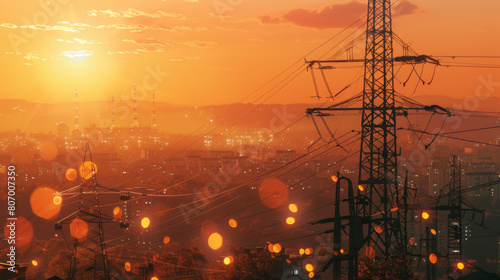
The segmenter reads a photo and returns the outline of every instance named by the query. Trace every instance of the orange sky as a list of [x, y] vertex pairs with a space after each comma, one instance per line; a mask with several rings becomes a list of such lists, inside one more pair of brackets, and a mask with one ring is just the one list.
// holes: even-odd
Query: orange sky
[[[2, 1], [0, 56], [2, 60], [0, 97], [52, 103], [74, 100], [74, 90], [78, 88], [80, 101], [128, 99], [135, 82], [141, 90], [146, 87], [142, 99], [151, 100], [151, 89], [157, 90], [157, 100], [174, 104], [209, 105], [236, 102], [366, 13], [366, 2], [310, 0], [194, 0], [98, 1], [50, 0], [47, 8], [40, 0]], [[394, 31], [420, 54], [439, 55], [500, 55], [499, 45], [500, 39], [499, 1], [427, 0], [415, 1], [401, 0], [394, 5], [393, 19]], [[478, 77], [492, 75], [494, 81], [500, 81], [500, 69], [452, 68], [440, 67], [432, 85], [418, 88], [416, 95], [431, 94], [464, 97], [472, 95], [479, 84]], [[312, 102], [310, 96], [314, 95], [310, 74], [304, 72], [280, 92], [265, 102], [274, 103]], [[358, 63], [357, 68], [330, 70], [328, 74], [335, 91], [360, 75], [362, 69]], [[346, 36], [342, 35], [307, 57], [317, 59]], [[417, 81], [413, 77], [406, 88], [396, 83], [397, 90], [411, 94]], [[460, 60], [470, 63], [500, 64], [500, 60]], [[408, 67], [400, 72], [398, 78], [404, 82], [409, 74]], [[362, 57], [363, 43], [354, 47], [356, 57]], [[432, 66], [427, 65], [423, 75], [428, 80], [432, 74]], [[394, 44], [396, 55], [401, 54], [401, 46]], [[351, 28], [347, 32], [357, 35], [361, 32]], [[160, 75], [154, 80], [151, 73], [159, 71]], [[500, 97], [500, 87], [492, 94]], [[258, 95], [245, 101], [255, 101]], [[352, 91], [361, 91], [361, 85]]]

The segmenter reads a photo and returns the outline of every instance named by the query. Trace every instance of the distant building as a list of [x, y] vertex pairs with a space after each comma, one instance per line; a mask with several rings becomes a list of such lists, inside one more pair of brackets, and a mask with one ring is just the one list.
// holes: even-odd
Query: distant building
[[[496, 169], [495, 163], [491, 161], [491, 158], [479, 158], [477, 162], [472, 163], [468, 165], [468, 171], [465, 175], [465, 186], [464, 190], [479, 185], [492, 182], [498, 180], [500, 175], [495, 171]], [[492, 186], [475, 190], [467, 193], [467, 196], [492, 196], [499, 195], [500, 188], [500, 184]]]
[[291, 162], [297, 158], [297, 152], [294, 150], [277, 150], [276, 153], [276, 158], [277, 162], [284, 164], [290, 163]]

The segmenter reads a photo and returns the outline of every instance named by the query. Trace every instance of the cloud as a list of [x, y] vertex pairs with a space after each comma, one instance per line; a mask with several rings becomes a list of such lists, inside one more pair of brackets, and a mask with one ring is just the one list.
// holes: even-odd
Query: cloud
[[288, 11], [283, 17], [283, 20], [287, 21], [299, 26], [307, 27], [311, 27], [319, 29], [341, 27], [345, 27], [351, 24], [356, 19], [366, 13], [366, 5], [356, 1], [352, 1], [345, 4], [333, 4], [325, 7], [321, 10], [299, 8]]
[[409, 1], [403, 1], [401, 2], [392, 8], [392, 14], [393, 16], [408, 15], [418, 12], [418, 7], [417, 5], [412, 3]]
[[10, 23], [2, 23], [1, 25], [0, 23], [0, 27], [16, 29], [15, 28], [31, 29], [35, 30], [54, 31], [75, 32], [79, 32], [84, 28], [78, 27], [71, 27], [59, 25], [47, 25], [43, 24], [27, 25], [22, 25], [18, 26], [14, 24]]
[[9, 28], [13, 29], [17, 28], [17, 25], [10, 23], [2, 23], [1, 25], [0, 23], [0, 27]]
[[182, 44], [190, 47], [205, 48], [212, 46], [216, 46], [218, 44], [214, 42], [204, 41], [190, 41], [181, 43]]
[[199, 57], [186, 57], [184, 58], [171, 58], [168, 60], [175, 62], [184, 62], [190, 60], [198, 60], [203, 58]]
[[110, 25], [102, 25], [94, 26], [95, 28], [100, 29], [116, 29], [131, 30], [131, 32], [137, 32], [140, 30], [148, 30], [165, 31], [169, 32], [182, 31], [193, 31], [193, 29], [189, 27], [185, 26], [163, 26], [155, 25], [133, 24], [134, 25], [126, 24], [112, 24]]
[[[267, 15], [259, 17], [260, 22], [266, 24], [275, 24], [287, 22], [299, 26], [319, 29], [332, 28], [342, 28], [350, 25], [362, 16], [366, 14], [367, 8], [366, 4], [356, 1], [352, 1], [344, 4], [335, 4], [329, 5], [321, 9], [311, 9], [301, 8], [293, 9], [289, 11], [281, 17], [274, 17]], [[394, 16], [414, 14], [418, 10], [418, 6], [408, 1], [403, 1], [394, 7], [392, 11]]]
[[90, 16], [94, 16], [103, 15], [111, 17], [133, 18], [136, 17], [146, 17], [153, 18], [170, 17], [180, 19], [184, 19], [184, 16], [182, 14], [174, 13], [169, 13], [162, 11], [148, 12], [130, 8], [127, 10], [114, 11], [107, 9], [109, 10], [91, 10], [84, 12]]
[[92, 40], [86, 40], [77, 38], [73, 38], [73, 40], [65, 39], [56, 39], [57, 43], [58, 42], [73, 44], [102, 44], [102, 42], [96, 42]]
[[260, 21], [265, 24], [277, 24], [281, 22], [281, 19], [278, 17], [274, 17], [274, 18], [268, 15], [263, 16], [259, 17]]
[[121, 41], [137, 45], [144, 46], [150, 46], [163, 47], [167, 46], [167, 44], [151, 38], [147, 38], [145, 39], [141, 39], [137, 40], [131, 39], [124, 39]]
[[61, 55], [70, 58], [75, 58], [89, 56], [93, 55], [93, 51], [81, 50], [79, 51], [65, 51], [61, 52]]

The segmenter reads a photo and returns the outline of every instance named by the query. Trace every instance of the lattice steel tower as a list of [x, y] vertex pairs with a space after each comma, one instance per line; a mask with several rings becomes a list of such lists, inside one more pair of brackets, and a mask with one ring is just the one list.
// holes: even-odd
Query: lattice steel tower
[[396, 214], [391, 211], [397, 204], [397, 200], [394, 196], [397, 186], [396, 113], [394, 97], [393, 53], [392, 36], [391, 5], [390, 0], [368, 0], [368, 7], [364, 75], [361, 142], [359, 172], [359, 184], [366, 184], [369, 195], [370, 204], [365, 215], [373, 218], [368, 227], [368, 246], [372, 244], [386, 256], [392, 255], [391, 248], [393, 244], [400, 245], [400, 227]]
[[89, 143], [87, 143], [85, 149], [85, 153], [81, 169], [82, 177], [82, 181], [79, 187], [80, 197], [80, 205], [78, 210], [66, 217], [56, 223], [56, 229], [62, 229], [62, 224], [70, 224], [71, 233], [75, 237], [68, 279], [72, 280], [77, 279], [99, 279], [108, 280], [110, 279], [108, 263], [104, 238], [103, 227], [103, 222], [113, 222], [114, 220], [110, 217], [101, 213], [99, 202], [99, 186], [96, 179], [96, 170], [92, 160]]
[[448, 249], [448, 263], [447, 272], [449, 279], [454, 279], [458, 273], [461, 277], [461, 271], [455, 269], [454, 267], [462, 258], [462, 206], [461, 183], [461, 165], [457, 156], [452, 156], [450, 160], [450, 171], [449, 194], [448, 207], [449, 205], [450, 212], [448, 216], [448, 241], [447, 245]]

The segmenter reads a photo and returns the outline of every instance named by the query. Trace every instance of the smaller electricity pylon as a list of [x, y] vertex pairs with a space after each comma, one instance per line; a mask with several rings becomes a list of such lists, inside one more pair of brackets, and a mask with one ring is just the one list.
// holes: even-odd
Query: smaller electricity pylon
[[[79, 196], [80, 202], [79, 209], [66, 217], [56, 222], [55, 226], [56, 230], [61, 230], [64, 224], [70, 224], [71, 233], [74, 238], [70, 268], [68, 279], [72, 280], [79, 279], [98, 279], [109, 280], [110, 278], [107, 254], [106, 249], [106, 243], [104, 239], [104, 223], [119, 223], [122, 228], [129, 224], [120, 219], [116, 219], [100, 212], [99, 195], [111, 193], [99, 193], [100, 184], [98, 186], [96, 175], [96, 166], [93, 161], [89, 143], [86, 143], [83, 161], [79, 171], [82, 178], [81, 184], [78, 186], [79, 192], [73, 192], [63, 191], [57, 195], [62, 195]], [[116, 194], [121, 192], [111, 192]], [[122, 193], [120, 197], [122, 199]]]
[[[367, 224], [371, 221], [362, 217], [356, 213], [356, 205], [368, 205], [368, 198], [358, 192], [355, 197], [352, 181], [348, 178], [343, 176], [338, 173], [334, 178], [334, 182], [336, 179], [335, 213], [333, 218], [328, 218], [310, 223], [315, 224], [334, 223], [334, 229], [325, 232], [334, 234], [333, 239], [334, 243], [333, 248], [333, 256], [320, 270], [321, 273], [325, 272], [333, 264], [333, 280], [340, 280], [342, 276], [341, 270], [342, 268], [341, 264], [343, 260], [348, 262], [348, 271], [349, 279], [356, 279], [357, 275], [358, 261], [358, 253], [365, 241], [363, 234], [363, 224]], [[346, 254], [342, 253], [345, 251], [341, 248], [342, 233], [348, 235], [349, 239], [348, 250]], [[341, 185], [342, 181], [346, 181], [348, 194], [346, 199], [340, 200]], [[348, 202], [349, 215], [341, 215], [340, 206], [342, 202]]]
[[[462, 252], [462, 245], [463, 241], [462, 234], [462, 219], [468, 211], [474, 215], [481, 215], [481, 222], [478, 224], [482, 225], [484, 220], [484, 211], [476, 209], [468, 203], [463, 202], [466, 200], [462, 197], [461, 176], [462, 170], [461, 168], [460, 159], [454, 155], [450, 157], [450, 173], [449, 182], [446, 187], [448, 192], [439, 196], [435, 202], [435, 206], [429, 207], [424, 206], [425, 202], [420, 202], [419, 205], [409, 205], [412, 210], [434, 211], [435, 225], [434, 232], [429, 236], [430, 229], [427, 226], [425, 234], [426, 238], [420, 240], [426, 242], [425, 255], [422, 247], [419, 254], [413, 254], [413, 256], [417, 256], [431, 260], [430, 256], [435, 259], [434, 263], [427, 262], [427, 280], [433, 280], [437, 278], [437, 262], [446, 262], [446, 271], [447, 279], [456, 279], [461, 276], [461, 268], [456, 267], [460, 263], [464, 263]], [[437, 242], [437, 235], [440, 234], [438, 224], [440, 219], [440, 215], [444, 210], [448, 215], [445, 219], [447, 224], [446, 229], [446, 244], [439, 244], [447, 247], [443, 250], [439, 250]], [[445, 201], [440, 200], [444, 198], [449, 198]], [[483, 185], [474, 187], [483, 187]], [[468, 205], [468, 208], [463, 207]], [[484, 184], [487, 186], [491, 184]]]

